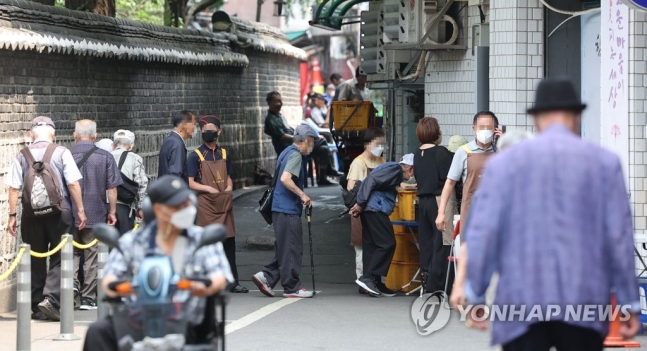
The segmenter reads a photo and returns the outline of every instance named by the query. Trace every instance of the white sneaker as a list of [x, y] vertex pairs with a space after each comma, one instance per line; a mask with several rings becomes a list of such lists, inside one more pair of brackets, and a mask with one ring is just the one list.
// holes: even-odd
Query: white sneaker
[[304, 288], [303, 288], [293, 293], [285, 293], [282, 295], [286, 298], [311, 298], [315, 295], [313, 291], [309, 291]]
[[270, 287], [268, 282], [264, 275], [265, 274], [261, 271], [253, 275], [252, 278], [253, 283], [256, 285], [263, 294], [269, 297], [273, 297], [276, 295], [275, 294], [272, 288]]

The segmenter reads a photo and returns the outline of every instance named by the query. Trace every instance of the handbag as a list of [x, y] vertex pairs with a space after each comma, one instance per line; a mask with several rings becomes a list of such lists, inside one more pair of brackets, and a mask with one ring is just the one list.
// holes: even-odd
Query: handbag
[[356, 182], [351, 190], [343, 190], [342, 192], [342, 196], [345, 206], [349, 209], [351, 208], [357, 203], [356, 198], [360, 187], [362, 183], [362, 181], [356, 181]]
[[272, 215], [272, 211], [273, 195], [277, 180], [280, 176], [278, 174], [282, 161], [285, 156], [283, 156], [277, 161], [277, 165], [273, 180], [270, 186], [266, 190], [262, 196], [259, 202], [259, 206], [258, 211], [263, 217], [268, 225], [273, 224]]
[[122, 169], [128, 153], [128, 151], [124, 151], [121, 155], [120, 160], [118, 166], [123, 183], [117, 187], [117, 199], [122, 202], [126, 204], [132, 204], [136, 200], [138, 193], [139, 188], [139, 184], [133, 180], [129, 178], [121, 171]]

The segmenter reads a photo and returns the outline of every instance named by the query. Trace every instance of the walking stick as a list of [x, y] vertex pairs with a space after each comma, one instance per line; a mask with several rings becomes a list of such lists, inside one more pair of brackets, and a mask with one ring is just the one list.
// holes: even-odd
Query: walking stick
[[314, 267], [313, 252], [313, 248], [311, 226], [312, 206], [308, 206], [305, 210], [306, 217], [308, 225], [309, 241], [310, 252], [311, 266], [311, 272], [313, 288], [313, 295], [317, 294], [316, 293], [315, 282]]

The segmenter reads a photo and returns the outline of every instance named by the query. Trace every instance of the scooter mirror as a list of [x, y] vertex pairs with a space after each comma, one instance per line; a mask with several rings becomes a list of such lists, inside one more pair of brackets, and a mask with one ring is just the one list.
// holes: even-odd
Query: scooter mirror
[[119, 245], [119, 238], [120, 236], [118, 230], [114, 227], [108, 225], [104, 223], [100, 223], [95, 225], [93, 229], [93, 235], [101, 242], [115, 248], [123, 255], [123, 251], [121, 249]]
[[200, 247], [211, 245], [220, 242], [226, 238], [226, 229], [223, 225], [219, 224], [213, 224], [205, 227], [198, 246], [196, 249], [196, 252]]
[[144, 224], [146, 225], [151, 223], [155, 219], [155, 215], [153, 209], [152, 203], [149, 197], [145, 197], [142, 203], [142, 208]]

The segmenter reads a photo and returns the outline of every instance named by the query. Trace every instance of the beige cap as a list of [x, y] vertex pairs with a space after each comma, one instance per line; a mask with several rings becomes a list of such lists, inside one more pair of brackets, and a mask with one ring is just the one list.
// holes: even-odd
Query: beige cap
[[135, 142], [135, 137], [134, 133], [128, 130], [125, 130], [121, 129], [117, 131], [116, 131], [113, 136], [113, 140], [119, 139], [119, 138], [123, 139], [127, 139], [133, 143]]
[[450, 139], [448, 143], [448, 150], [453, 153], [454, 153], [462, 146], [468, 143], [468, 142], [466, 138], [460, 135], [453, 135]]

